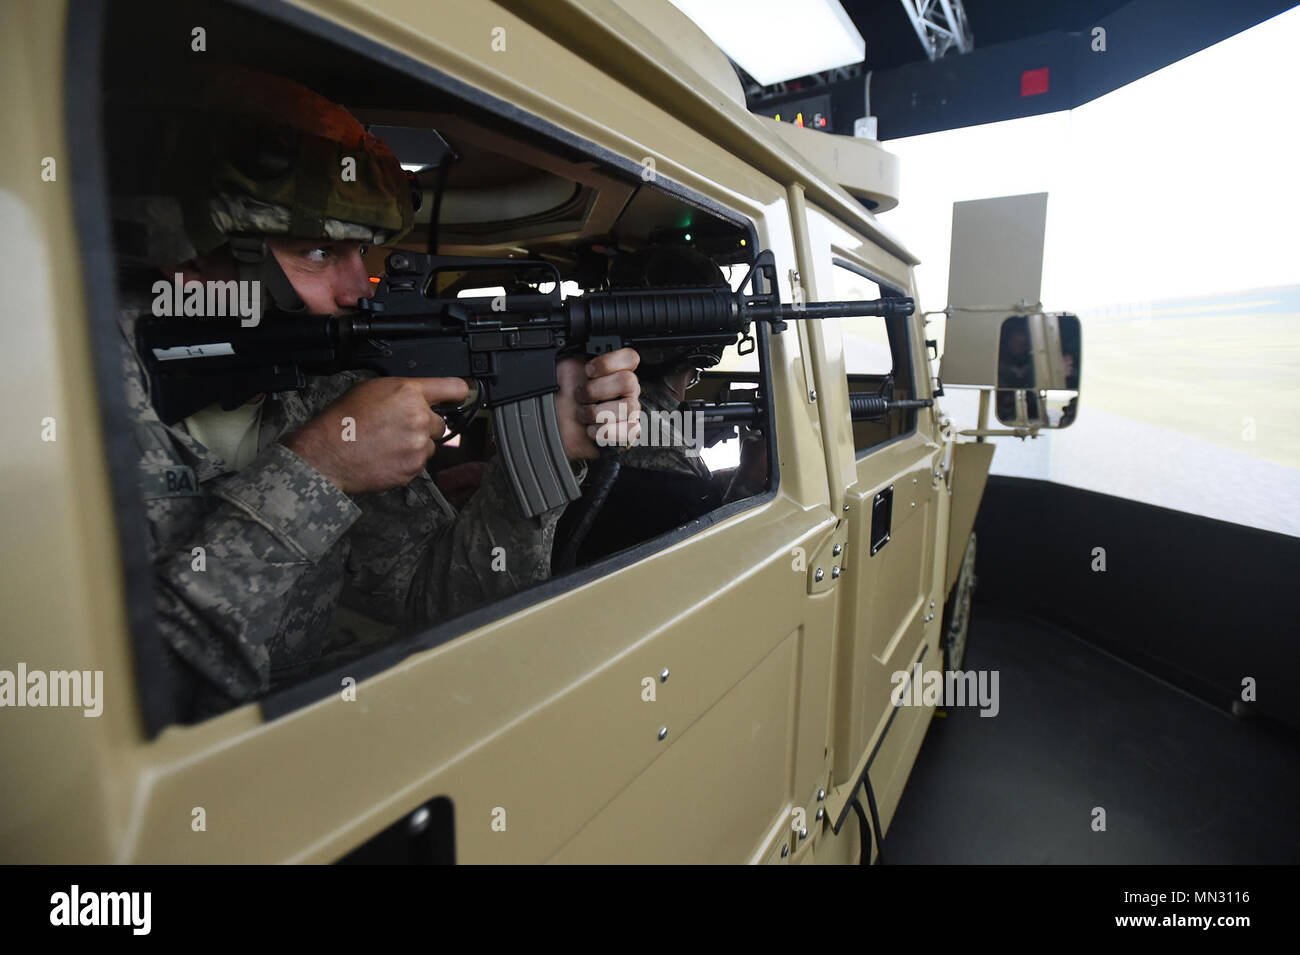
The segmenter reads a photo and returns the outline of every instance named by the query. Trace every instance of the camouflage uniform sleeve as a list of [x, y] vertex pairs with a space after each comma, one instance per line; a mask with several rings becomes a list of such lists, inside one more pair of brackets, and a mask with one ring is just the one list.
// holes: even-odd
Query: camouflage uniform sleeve
[[[455, 511], [430, 479], [423, 477], [407, 487], [358, 498], [365, 512], [350, 534], [349, 584], [344, 596], [348, 603], [384, 621], [430, 625], [451, 619], [549, 578], [553, 538], [562, 507], [528, 519], [519, 509], [503, 465], [494, 457], [488, 464], [483, 483], [460, 512]], [[574, 468], [580, 482], [585, 476], [585, 464]]]
[[[354, 503], [312, 467], [281, 444], [275, 444], [237, 474], [215, 481], [213, 496], [219, 503], [181, 538], [167, 539], [162, 528], [153, 527], [156, 604], [161, 635], [174, 652], [231, 700], [241, 702], [260, 696], [269, 688], [271, 671], [270, 641], [280, 630], [296, 587], [343, 536], [361, 513]], [[193, 556], [195, 547], [204, 548], [203, 571], [196, 570]]]
[[644, 418], [644, 425], [639, 442], [622, 453], [623, 466], [678, 473], [708, 479], [711, 473], [700, 455], [699, 448], [703, 435], [694, 427], [695, 421], [688, 418], [689, 412], [680, 411], [680, 403], [662, 378], [641, 380], [641, 392], [639, 400]]
[[205, 714], [258, 697], [269, 688], [271, 677], [271, 640], [281, 628], [291, 603], [289, 595], [361, 515], [358, 507], [322, 475], [282, 444], [269, 445], [244, 470], [223, 475], [212, 473], [212, 464], [202, 457], [183, 457], [170, 431], [159, 420], [148, 399], [142, 370], [128, 342], [123, 343], [124, 374], [132, 426], [139, 447], [142, 497], [148, 519], [147, 547], [153, 571], [157, 626], [173, 672], [191, 686], [178, 689], [177, 699]]

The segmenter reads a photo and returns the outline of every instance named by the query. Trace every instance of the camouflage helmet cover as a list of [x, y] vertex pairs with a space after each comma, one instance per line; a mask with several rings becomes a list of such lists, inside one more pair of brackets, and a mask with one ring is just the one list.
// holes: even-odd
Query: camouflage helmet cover
[[370, 134], [347, 110], [293, 81], [240, 67], [223, 67], [203, 72], [197, 90], [153, 96], [132, 108], [159, 111], [167, 127], [157, 155], [163, 166], [151, 195], [119, 196], [115, 201], [115, 218], [142, 224], [151, 232], [143, 258], [154, 263], [182, 261], [218, 248], [234, 234], [281, 235], [385, 245], [395, 242], [412, 229], [415, 214], [409, 180], [385, 142]]

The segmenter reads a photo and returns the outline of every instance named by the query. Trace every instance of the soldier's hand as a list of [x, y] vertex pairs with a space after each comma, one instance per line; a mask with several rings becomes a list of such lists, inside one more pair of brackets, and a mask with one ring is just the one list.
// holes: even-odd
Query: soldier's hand
[[433, 440], [446, 432], [445, 421], [429, 406], [463, 401], [469, 393], [466, 381], [452, 378], [376, 378], [355, 386], [283, 443], [348, 495], [376, 491], [408, 485], [419, 473], [437, 448]]
[[566, 454], [572, 460], [598, 458], [601, 445], [629, 446], [640, 434], [640, 384], [635, 372], [640, 356], [634, 349], [624, 348], [586, 360], [576, 357], [566, 358], [557, 363], [557, 379], [561, 387], [556, 399], [556, 413]]

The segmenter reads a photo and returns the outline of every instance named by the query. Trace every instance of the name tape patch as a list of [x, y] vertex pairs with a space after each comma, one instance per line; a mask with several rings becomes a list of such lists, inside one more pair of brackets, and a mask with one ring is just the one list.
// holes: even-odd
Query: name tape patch
[[177, 497], [200, 496], [199, 482], [193, 469], [184, 465], [146, 465], [142, 478], [142, 488], [144, 500]]

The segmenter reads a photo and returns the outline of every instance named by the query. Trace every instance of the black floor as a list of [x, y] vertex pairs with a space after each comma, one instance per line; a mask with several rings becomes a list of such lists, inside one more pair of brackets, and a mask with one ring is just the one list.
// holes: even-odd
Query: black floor
[[[1258, 721], [1237, 719], [1173, 688], [1057, 629], [977, 604], [964, 670], [999, 670], [999, 714], [982, 718], [977, 707], [953, 708], [933, 720], [884, 843], [885, 864], [930, 863], [1300, 863], [1300, 739]], [[1093, 831], [1094, 807], [1105, 809], [1105, 832]]]

